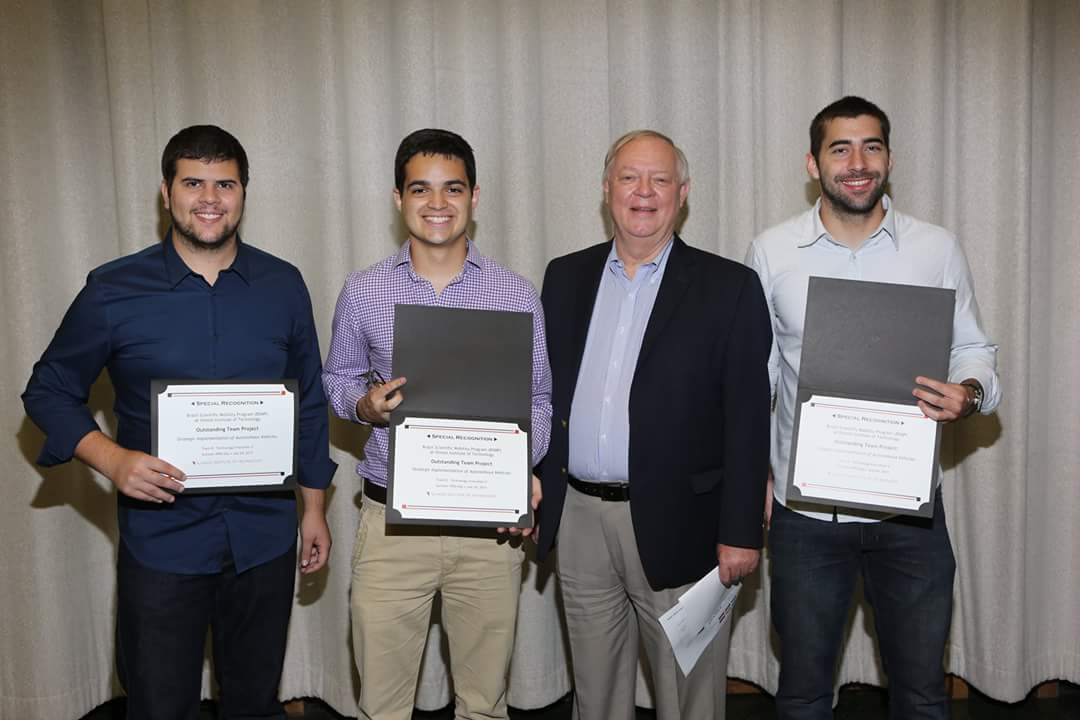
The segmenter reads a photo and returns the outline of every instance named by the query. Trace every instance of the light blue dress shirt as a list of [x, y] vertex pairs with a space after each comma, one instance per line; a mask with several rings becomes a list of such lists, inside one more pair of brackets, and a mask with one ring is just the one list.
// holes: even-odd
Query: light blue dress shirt
[[628, 483], [629, 423], [629, 396], [644, 333], [654, 305], [672, 246], [671, 239], [653, 261], [638, 266], [633, 278], [629, 277], [613, 245], [603, 271], [591, 319], [571, 408], [569, 432], [569, 473], [579, 479], [601, 483]]
[[[885, 217], [879, 227], [855, 251], [832, 239], [820, 218], [820, 201], [810, 210], [764, 232], [752, 242], [745, 261], [759, 273], [773, 321], [774, 342], [768, 366], [776, 400], [771, 441], [771, 465], [776, 480], [774, 494], [777, 501], [785, 502], [809, 277], [814, 276], [948, 288], [956, 291], [948, 381], [956, 383], [968, 378], [978, 379], [984, 390], [982, 413], [991, 413], [1001, 401], [1001, 387], [996, 371], [997, 348], [982, 330], [968, 263], [956, 237], [946, 230], [894, 210], [890, 197], [884, 196]], [[836, 513], [839, 521], [871, 521], [883, 518], [884, 514], [853, 510]], [[820, 519], [833, 519], [832, 512], [799, 511]]]

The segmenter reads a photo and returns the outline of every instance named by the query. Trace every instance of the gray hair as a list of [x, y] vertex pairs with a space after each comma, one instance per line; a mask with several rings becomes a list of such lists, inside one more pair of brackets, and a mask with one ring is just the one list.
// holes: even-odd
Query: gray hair
[[633, 140], [643, 137], [649, 137], [661, 140], [670, 145], [675, 152], [677, 163], [678, 185], [685, 185], [690, 179], [688, 161], [683, 151], [667, 136], [655, 130], [639, 129], [627, 133], [615, 140], [606, 154], [604, 163], [603, 178], [607, 179], [618, 151]]

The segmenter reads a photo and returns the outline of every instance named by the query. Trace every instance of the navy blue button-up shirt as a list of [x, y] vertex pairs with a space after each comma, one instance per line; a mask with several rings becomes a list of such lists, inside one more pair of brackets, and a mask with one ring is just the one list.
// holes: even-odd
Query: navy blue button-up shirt
[[[150, 453], [150, 380], [159, 378], [220, 380], [296, 378], [300, 389], [298, 483], [311, 488], [327, 488], [337, 465], [329, 458], [326, 402], [321, 383], [321, 362], [309, 295], [299, 271], [287, 262], [240, 242], [233, 265], [220, 273], [213, 287], [189, 269], [176, 252], [170, 234], [160, 243], [92, 270], [34, 371], [22, 397], [27, 413], [47, 436], [37, 462], [48, 467], [70, 460], [80, 439], [98, 427], [86, 404], [90, 387], [105, 367], [115, 389], [116, 441], [125, 448]], [[292, 492], [210, 495], [178, 495], [174, 503], [158, 505], [118, 495], [120, 537], [137, 561], [150, 568], [173, 573], [202, 574], [218, 572], [230, 554], [238, 572], [277, 558], [295, 544], [297, 525], [295, 498]]]

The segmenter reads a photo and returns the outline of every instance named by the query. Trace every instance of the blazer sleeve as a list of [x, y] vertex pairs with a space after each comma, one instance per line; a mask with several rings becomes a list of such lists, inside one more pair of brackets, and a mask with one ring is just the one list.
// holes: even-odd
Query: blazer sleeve
[[756, 272], [746, 272], [733, 317], [733, 324], [723, 360], [723, 449], [725, 462], [717, 543], [738, 547], [759, 548], [763, 545], [762, 521], [769, 463], [770, 407], [771, 394], [768, 365], [772, 343], [772, 329], [765, 297]]

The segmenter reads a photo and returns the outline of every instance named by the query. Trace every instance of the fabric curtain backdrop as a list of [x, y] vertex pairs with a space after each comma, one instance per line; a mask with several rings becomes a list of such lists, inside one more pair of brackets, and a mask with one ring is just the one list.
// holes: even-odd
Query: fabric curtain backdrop
[[[459, 130], [477, 149], [481, 195], [474, 232], [480, 249], [539, 283], [547, 260], [606, 238], [600, 190], [601, 160], [611, 140], [628, 129], [648, 127], [670, 134], [687, 151], [694, 180], [682, 234], [690, 243], [740, 260], [755, 233], [808, 207], [815, 195], [804, 171], [808, 121], [825, 103], [850, 92], [876, 100], [893, 118], [896, 165], [891, 189], [898, 208], [956, 231], [970, 259], [986, 328], [998, 343], [1006, 400], [997, 414], [949, 428], [943, 448], [946, 508], [959, 565], [948, 668], [995, 698], [1014, 701], [1046, 678], [1080, 679], [1080, 532], [1073, 516], [1080, 503], [1080, 411], [1072, 380], [1080, 376], [1080, 328], [1074, 284], [1080, 274], [1080, 91], [1080, 5], [1075, 0], [717, 1], [545, 0], [231, 2], [0, 0], [0, 217], [3, 343], [0, 457], [8, 475], [0, 508], [0, 658], [0, 717], [75, 718], [119, 692], [113, 665], [115, 498], [109, 483], [77, 463], [46, 470], [32, 464], [42, 436], [23, 414], [17, 395], [90, 268], [155, 242], [165, 223], [158, 194], [160, 151], [183, 125], [211, 122], [233, 131], [246, 146], [253, 167], [243, 237], [299, 266], [310, 288], [323, 348], [328, 346], [333, 306], [346, 273], [391, 254], [404, 234], [391, 200], [393, 154], [406, 132], [431, 125]], [[360, 488], [352, 469], [363, 439], [359, 428], [334, 420], [331, 440], [339, 471], [328, 511], [336, 542], [330, 570], [299, 584], [281, 696], [316, 696], [353, 715], [358, 686], [350, 654], [347, 594]], [[528, 568], [510, 702], [523, 708], [550, 703], [569, 689], [554, 575], [533, 565]], [[775, 690], [777, 663], [768, 617], [768, 583], [764, 576], [744, 587], [732, 645], [729, 674]], [[857, 608], [845, 648], [839, 681], [883, 682], [868, 611]], [[428, 651], [420, 705], [436, 707], [450, 698], [437, 641]], [[113, 427], [111, 387], [103, 377], [90, 400], [105, 427]]]

